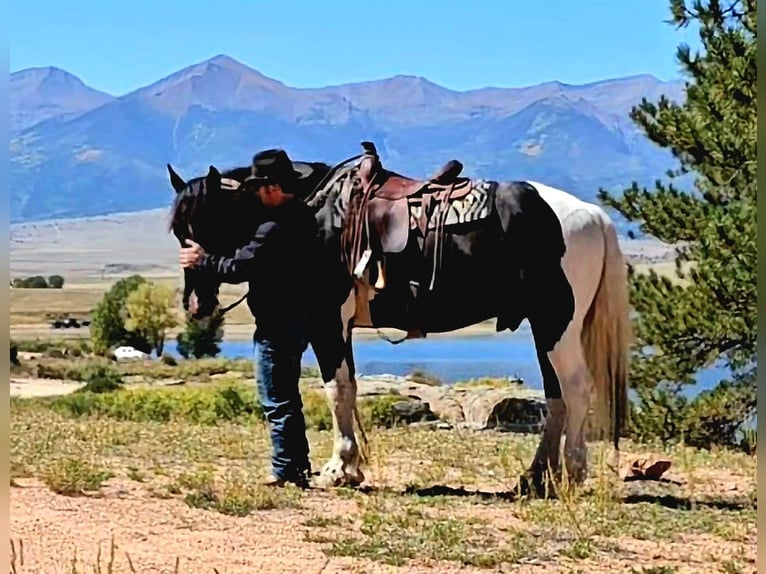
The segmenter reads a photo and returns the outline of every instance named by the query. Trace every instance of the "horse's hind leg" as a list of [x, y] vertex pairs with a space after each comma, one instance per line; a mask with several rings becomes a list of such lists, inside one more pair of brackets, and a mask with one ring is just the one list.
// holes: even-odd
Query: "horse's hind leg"
[[325, 383], [325, 389], [331, 412], [333, 424], [333, 453], [329, 461], [323, 466], [319, 482], [326, 486], [358, 485], [365, 479], [360, 467], [360, 454], [354, 431], [354, 416], [356, 409], [356, 392], [357, 388], [354, 372], [351, 339], [350, 322], [354, 314], [356, 301], [353, 291], [341, 308], [341, 317], [343, 328], [343, 341], [346, 350], [331, 380]]
[[[546, 489], [546, 482], [545, 477], [552, 473], [557, 480], [560, 474], [560, 443], [567, 412], [562, 396], [561, 387], [556, 373], [546, 352], [542, 350], [541, 346], [535, 337], [536, 351], [543, 379], [543, 383], [547, 406], [547, 413], [543, 432], [534, 458], [527, 472], [538, 494], [544, 496]], [[533, 335], [536, 330], [533, 326]]]
[[538, 349], [537, 353], [541, 368], [548, 411], [543, 432], [537, 452], [528, 472], [539, 495], [543, 495], [546, 489], [548, 473], [553, 473], [553, 477], [559, 485], [561, 474], [560, 463], [560, 446], [562, 431], [566, 434], [564, 449], [568, 480], [575, 484], [581, 483], [587, 475], [587, 450], [584, 438], [584, 427], [587, 415], [590, 395], [590, 379], [579, 338], [579, 330], [572, 325], [550, 353], [543, 352]]
[[585, 424], [589, 409], [591, 388], [591, 378], [585, 359], [580, 337], [580, 329], [570, 329], [551, 354], [552, 362], [560, 378], [563, 397], [566, 407], [565, 443], [564, 450], [568, 481], [575, 485], [583, 482], [587, 475], [587, 449], [584, 436]]

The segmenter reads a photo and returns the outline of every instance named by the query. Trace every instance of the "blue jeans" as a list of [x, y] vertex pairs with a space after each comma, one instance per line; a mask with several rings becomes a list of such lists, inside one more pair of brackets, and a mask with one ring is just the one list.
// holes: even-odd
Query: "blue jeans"
[[281, 480], [297, 480], [310, 474], [309, 449], [299, 387], [302, 353], [306, 350], [308, 342], [303, 338], [296, 336], [287, 341], [282, 340], [260, 339], [255, 340], [256, 383], [261, 402], [270, 431], [272, 446], [272, 466], [274, 475]]

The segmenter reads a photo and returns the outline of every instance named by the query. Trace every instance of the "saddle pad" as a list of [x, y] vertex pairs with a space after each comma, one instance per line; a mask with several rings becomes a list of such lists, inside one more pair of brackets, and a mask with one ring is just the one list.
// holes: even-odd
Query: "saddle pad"
[[[440, 216], [444, 209], [448, 210], [444, 223], [444, 227], [465, 224], [480, 221], [488, 216], [492, 207], [492, 195], [496, 187], [496, 183], [484, 180], [475, 180], [469, 193], [460, 199], [450, 200], [446, 202], [436, 202], [433, 208], [435, 212], [428, 217], [428, 229], [433, 229], [437, 227]], [[417, 201], [412, 201], [410, 205], [410, 229], [416, 229], [422, 213], [422, 205]]]

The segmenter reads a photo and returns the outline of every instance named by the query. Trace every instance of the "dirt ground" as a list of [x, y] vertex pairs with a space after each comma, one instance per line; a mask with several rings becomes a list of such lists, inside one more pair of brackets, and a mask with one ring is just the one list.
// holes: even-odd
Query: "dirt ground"
[[[444, 561], [417, 564], [417, 560], [405, 566], [387, 565], [373, 560], [325, 556], [320, 544], [305, 540], [311, 530], [304, 523], [313, 516], [310, 509], [332, 506], [335, 513], [343, 512], [343, 507], [333, 496], [322, 493], [309, 495], [303, 505], [308, 509], [267, 511], [247, 518], [232, 517], [191, 508], [179, 500], [157, 500], [131, 484], [113, 484], [99, 498], [69, 498], [56, 495], [38, 483], [11, 490], [11, 539], [24, 541], [24, 565], [18, 572], [46, 574], [69, 571], [74, 558], [80, 563], [81, 572], [94, 572], [100, 556], [102, 572], [108, 572], [106, 565], [112, 560], [114, 572], [131, 572], [131, 564], [140, 573], [171, 573], [176, 572], [191, 573], [249, 574], [256, 572], [290, 574], [321, 573], [474, 573], [488, 570]], [[750, 569], [730, 570], [755, 573], [756, 547], [754, 536], [747, 544], [722, 544], [713, 536], [692, 535], [679, 542], [667, 544], [629, 539], [621, 543], [623, 557], [612, 559], [563, 560], [558, 566], [543, 559], [542, 563], [514, 564], [498, 571], [538, 574], [557, 572], [675, 572], [680, 573], [726, 571], [715, 567], [709, 560], [710, 553], [725, 563], [734, 559], [750, 563]], [[674, 569], [649, 570], [654, 564]]]
[[[11, 417], [12, 473], [10, 532], [17, 573], [51, 574], [56, 572], [225, 573], [443, 573], [514, 572], [523, 573], [618, 572], [647, 574], [701, 572], [754, 572], [757, 554], [755, 510], [744, 502], [754, 493], [756, 460], [739, 453], [708, 453], [685, 449], [664, 453], [673, 463], [661, 482], [611, 483], [593, 451], [592, 475], [582, 499], [543, 501], [505, 500], [502, 495], [533, 452], [538, 437], [409, 429], [372, 431], [370, 438], [377, 452], [367, 465], [368, 489], [267, 490], [251, 481], [260, 479], [268, 461], [267, 437], [262, 426], [203, 427], [198, 425], [63, 418], [32, 400], [28, 407], [18, 407]], [[11, 383], [14, 396], [38, 397], [73, 391], [72, 385], [31, 379]], [[88, 462], [111, 471], [101, 486], [84, 493], [55, 494], [95, 474]], [[315, 469], [325, 460], [333, 444], [329, 431], [310, 432]], [[631, 460], [656, 456], [649, 449], [628, 443], [620, 458], [623, 475]], [[459, 491], [463, 484], [467, 490], [502, 494], [489, 500]], [[218, 475], [216, 486], [203, 474], [211, 469]], [[407, 493], [408, 485], [422, 489]], [[212, 508], [201, 497], [214, 501]]]

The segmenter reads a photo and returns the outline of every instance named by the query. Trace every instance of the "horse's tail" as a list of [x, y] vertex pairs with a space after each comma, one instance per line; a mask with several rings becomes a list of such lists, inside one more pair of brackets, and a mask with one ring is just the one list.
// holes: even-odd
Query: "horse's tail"
[[605, 253], [599, 287], [583, 323], [582, 340], [586, 362], [594, 380], [595, 390], [595, 402], [590, 427], [601, 441], [612, 433], [615, 449], [619, 450], [619, 440], [627, 419], [627, 400], [629, 357], [632, 330], [630, 321], [629, 294], [627, 271], [614, 226], [607, 214], [602, 212], [600, 219], [605, 245]]

